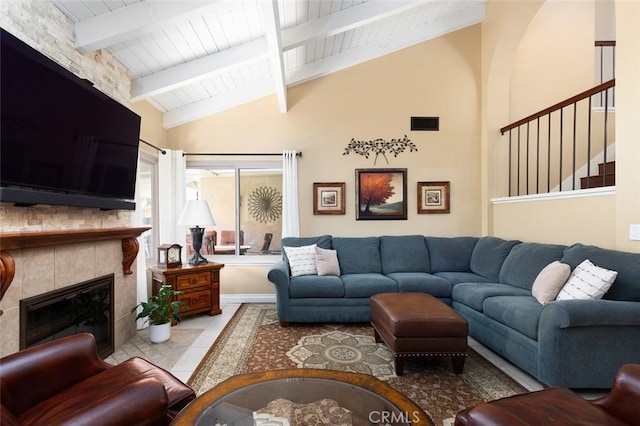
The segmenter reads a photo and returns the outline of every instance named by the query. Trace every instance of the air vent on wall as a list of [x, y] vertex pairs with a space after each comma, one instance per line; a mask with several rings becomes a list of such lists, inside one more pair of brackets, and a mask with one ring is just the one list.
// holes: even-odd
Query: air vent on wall
[[411, 117], [411, 131], [439, 131], [439, 117]]

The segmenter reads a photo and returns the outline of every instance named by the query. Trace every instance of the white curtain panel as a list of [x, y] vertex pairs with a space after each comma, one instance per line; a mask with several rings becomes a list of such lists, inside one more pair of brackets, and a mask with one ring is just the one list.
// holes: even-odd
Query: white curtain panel
[[[167, 154], [159, 156], [158, 161], [158, 175], [159, 187], [158, 194], [159, 216], [159, 244], [172, 243], [179, 243], [184, 247], [186, 242], [185, 231], [183, 226], [178, 227], [177, 222], [185, 203], [186, 191], [186, 160], [182, 150], [172, 150], [166, 149]], [[185, 259], [185, 253], [183, 253], [183, 259]]]
[[297, 151], [283, 150], [283, 202], [282, 225], [282, 237], [300, 237], [299, 226], [298, 191]]
[[[146, 302], [148, 300], [147, 287], [146, 261], [144, 252], [145, 246], [142, 235], [138, 237], [139, 251], [136, 260], [136, 274], [137, 304], [142, 301]], [[131, 218], [132, 226], [136, 227], [140, 227], [144, 226], [143, 221], [141, 193], [139, 186], [140, 182], [141, 167], [138, 166], [136, 184], [136, 210], [132, 213]], [[139, 319], [137, 322], [137, 328], [141, 329], [147, 326], [144, 319]]]

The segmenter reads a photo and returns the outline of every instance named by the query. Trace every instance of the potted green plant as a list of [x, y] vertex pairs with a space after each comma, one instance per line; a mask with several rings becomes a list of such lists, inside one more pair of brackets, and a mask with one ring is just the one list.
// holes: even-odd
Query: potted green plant
[[154, 343], [161, 343], [170, 339], [172, 321], [180, 322], [181, 318], [179, 314], [179, 310], [181, 306], [187, 306], [186, 303], [176, 300], [175, 297], [183, 293], [182, 291], [174, 291], [171, 285], [163, 285], [155, 296], [149, 298], [148, 302], [140, 302], [137, 306], [133, 308], [132, 313], [141, 308], [137, 314], [136, 319], [141, 319], [146, 318], [150, 325], [150, 340]]

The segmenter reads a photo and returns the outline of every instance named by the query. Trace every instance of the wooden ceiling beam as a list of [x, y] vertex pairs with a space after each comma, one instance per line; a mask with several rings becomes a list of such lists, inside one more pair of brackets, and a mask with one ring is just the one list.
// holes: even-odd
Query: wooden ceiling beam
[[267, 41], [263, 38], [242, 45], [184, 63], [147, 76], [132, 80], [131, 89], [131, 101], [134, 102], [169, 91], [194, 82], [209, 76], [245, 66], [263, 60], [267, 57]]
[[284, 64], [283, 50], [282, 45], [280, 20], [277, 0], [269, 0], [264, 3], [262, 8], [265, 33], [265, 37], [267, 41], [269, 60], [280, 112], [284, 113], [288, 111], [287, 100], [287, 85]]
[[201, 14], [204, 8], [209, 8], [217, 2], [192, 0], [194, 1], [145, 1], [136, 3], [93, 17], [77, 22], [75, 26], [76, 42], [76, 48], [85, 52], [89, 52], [105, 48], [150, 32], [166, 24]]

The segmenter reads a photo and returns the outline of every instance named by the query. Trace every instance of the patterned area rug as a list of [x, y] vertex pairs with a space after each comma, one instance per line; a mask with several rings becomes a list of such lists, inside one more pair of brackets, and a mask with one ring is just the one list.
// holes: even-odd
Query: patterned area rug
[[243, 304], [190, 378], [189, 383], [199, 395], [233, 375], [279, 369], [306, 368], [322, 368], [370, 374], [384, 381], [413, 400], [439, 425], [449, 421], [461, 409], [501, 397], [527, 392], [528, 391], [475, 352], [471, 352], [465, 363], [463, 373], [459, 375], [453, 373], [450, 358], [439, 358], [409, 359], [405, 362], [404, 375], [399, 377], [394, 374], [392, 355], [384, 343], [375, 343], [372, 328], [366, 324], [292, 325], [284, 328], [279, 325], [274, 304]]

